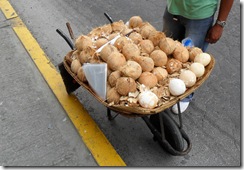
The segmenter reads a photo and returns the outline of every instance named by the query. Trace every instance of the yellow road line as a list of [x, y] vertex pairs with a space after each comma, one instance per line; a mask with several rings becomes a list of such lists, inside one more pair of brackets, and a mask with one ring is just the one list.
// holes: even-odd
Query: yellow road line
[[46, 55], [28, 29], [19, 17], [11, 5], [7, 0], [0, 0], [0, 7], [2, 11], [7, 19], [12, 19], [14, 23], [12, 27], [18, 37], [33, 60], [39, 70], [66, 112], [71, 120], [78, 131], [84, 142], [92, 154], [94, 158], [100, 166], [127, 166], [118, 154], [94, 121], [78, 100], [75, 95], [68, 95], [64, 84], [61, 76], [52, 64]]

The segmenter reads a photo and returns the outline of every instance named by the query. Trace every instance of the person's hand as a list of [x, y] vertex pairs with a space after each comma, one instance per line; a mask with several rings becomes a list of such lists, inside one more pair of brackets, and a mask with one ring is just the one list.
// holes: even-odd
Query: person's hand
[[220, 38], [222, 35], [223, 31], [223, 27], [219, 26], [221, 25], [215, 24], [208, 32], [208, 33], [206, 37], [205, 41], [212, 44], [217, 42]]

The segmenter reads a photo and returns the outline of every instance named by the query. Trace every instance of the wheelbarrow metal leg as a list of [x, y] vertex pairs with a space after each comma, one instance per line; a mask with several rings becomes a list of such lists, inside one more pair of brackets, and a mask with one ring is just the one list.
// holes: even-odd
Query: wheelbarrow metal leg
[[159, 117], [160, 125], [161, 132], [162, 140], [165, 140], [165, 136], [164, 131], [165, 133], [164, 129], [163, 118], [162, 113], [159, 113]]
[[77, 83], [75, 79], [69, 74], [65, 68], [63, 63], [60, 63], [58, 66], [58, 67], [60, 71], [61, 76], [65, 85], [67, 93], [69, 94], [73, 92], [80, 87], [79, 83]]
[[179, 123], [180, 123], [179, 128], [181, 129], [183, 127], [182, 120], [182, 116], [180, 106], [180, 102], [177, 102], [178, 111]]
[[165, 135], [163, 134], [164, 135], [161, 134], [164, 133], [164, 132], [163, 130], [162, 133], [160, 133], [157, 129], [158, 128], [154, 128], [156, 127], [152, 124], [147, 116], [143, 116], [142, 118], [145, 122], [153, 134], [154, 135], [154, 139], [162, 139], [162, 136], [163, 136]]
[[108, 120], [112, 121], [113, 120], [118, 116], [118, 112], [115, 116], [112, 116], [111, 111], [108, 107], [107, 110], [107, 114]]

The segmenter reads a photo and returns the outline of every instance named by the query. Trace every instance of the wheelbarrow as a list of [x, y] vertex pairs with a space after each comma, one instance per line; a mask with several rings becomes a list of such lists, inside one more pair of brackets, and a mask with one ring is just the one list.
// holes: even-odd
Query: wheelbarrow
[[[167, 103], [159, 107], [152, 109], [147, 109], [139, 107], [131, 107], [116, 105], [110, 105], [105, 101], [100, 98], [87, 83], [81, 82], [74, 73], [70, 70], [70, 63], [66, 62], [65, 56], [62, 63], [60, 63], [58, 67], [65, 86], [68, 94], [72, 93], [77, 89], [81, 87], [86, 90], [107, 108], [107, 114], [108, 120], [112, 121], [119, 115], [130, 117], [137, 117], [142, 119], [150, 130], [153, 135], [153, 139], [159, 143], [165, 151], [174, 156], [182, 156], [188, 154], [192, 148], [192, 144], [189, 137], [183, 129], [183, 123], [182, 116], [179, 101], [183, 99], [192, 93], [204, 83], [204, 82], [209, 76], [213, 68], [214, 68], [215, 60], [211, 55], [211, 62], [206, 68], [205, 74], [196, 83], [193, 87], [187, 89], [185, 93], [181, 95], [176, 97]], [[56, 30], [64, 39], [68, 44], [73, 51], [74, 49], [74, 38], [72, 30], [68, 22], [67, 25], [72, 41], [70, 39], [66, 34], [59, 29]], [[174, 104], [177, 104], [179, 113], [177, 116], [178, 117], [178, 121], [174, 118], [172, 116], [170, 109]], [[113, 22], [110, 16], [105, 12], [105, 16], [109, 19], [111, 23]], [[71, 55], [72, 51], [67, 54], [67, 55]], [[113, 111], [116, 115], [111, 115]]]

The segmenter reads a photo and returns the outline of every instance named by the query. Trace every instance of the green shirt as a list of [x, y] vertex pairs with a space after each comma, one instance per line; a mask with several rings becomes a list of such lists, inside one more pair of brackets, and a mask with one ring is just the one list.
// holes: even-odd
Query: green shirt
[[168, 12], [174, 15], [180, 15], [186, 18], [191, 19], [204, 19], [209, 17], [213, 15], [217, 9], [219, 0], [167, 0], [167, 2]]

